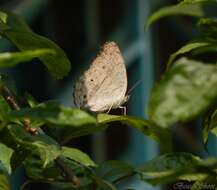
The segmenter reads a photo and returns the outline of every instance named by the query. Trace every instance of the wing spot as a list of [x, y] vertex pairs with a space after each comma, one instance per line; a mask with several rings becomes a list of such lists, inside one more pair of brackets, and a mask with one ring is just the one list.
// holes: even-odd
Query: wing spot
[[105, 69], [105, 66], [102, 66], [102, 69]]
[[92, 82], [95, 80], [91, 79], [89, 80]]
[[88, 97], [85, 95], [83, 95], [83, 99], [86, 99]]

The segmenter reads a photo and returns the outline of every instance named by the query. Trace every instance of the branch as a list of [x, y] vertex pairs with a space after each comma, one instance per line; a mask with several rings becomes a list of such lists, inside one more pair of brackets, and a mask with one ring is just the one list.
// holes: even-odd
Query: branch
[[[10, 109], [16, 110], [20, 110], [20, 107], [16, 99], [14, 94], [5, 86], [2, 86], [1, 89], [1, 93], [10, 106], [12, 108]], [[23, 124], [24, 129], [29, 133], [33, 135], [39, 134], [38, 133], [38, 132], [35, 128], [31, 128], [30, 125], [30, 120], [28, 118], [24, 118], [22, 122]]]
[[71, 182], [76, 186], [74, 187], [79, 187], [80, 185], [80, 181], [79, 179], [73, 172], [64, 162], [60, 157], [57, 157], [55, 160], [56, 165], [60, 168], [63, 173], [63, 177], [64, 177], [66, 181]]
[[118, 178], [113, 181], [114, 184], [116, 184], [125, 179], [131, 177], [137, 173], [135, 172], [131, 172]]

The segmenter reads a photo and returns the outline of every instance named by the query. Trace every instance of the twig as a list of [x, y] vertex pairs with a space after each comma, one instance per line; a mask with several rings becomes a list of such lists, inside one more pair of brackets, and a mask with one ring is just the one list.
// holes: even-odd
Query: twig
[[[1, 93], [10, 106], [12, 108], [10, 109], [16, 110], [20, 110], [20, 106], [19, 106], [17, 101], [14, 95], [6, 86], [2, 86], [1, 89]], [[38, 132], [35, 128], [31, 128], [30, 125], [30, 120], [28, 118], [24, 118], [22, 122], [23, 124], [24, 129], [29, 133], [33, 135], [39, 134], [38, 133]]]
[[80, 181], [79, 179], [67, 165], [65, 165], [64, 161], [59, 157], [58, 156], [55, 160], [56, 165], [60, 168], [63, 173], [63, 177], [64, 177], [66, 181], [71, 182], [73, 183], [75, 187], [79, 187], [80, 185]]
[[113, 181], [114, 184], [116, 184], [125, 179], [131, 177], [135, 174], [137, 174], [135, 172], [131, 172], [118, 178]]
[[[72, 182], [75, 187], [79, 187], [80, 185], [80, 181], [79, 179], [74, 173], [64, 162], [62, 158], [58, 157], [54, 160], [57, 167], [59, 167], [63, 174], [64, 179], [69, 182]], [[0, 89], [0, 92], [13, 110], [20, 110], [20, 107], [17, 101], [15, 96], [6, 86], [2, 86]], [[39, 132], [35, 129], [30, 127], [30, 122], [29, 118], [24, 118], [22, 122], [25, 130], [32, 135], [37, 135], [38, 133]]]
[[15, 110], [19, 110], [20, 108], [15, 99], [15, 98], [13, 94], [7, 87], [3, 86], [1, 89], [1, 92], [3, 96], [9, 104], [11, 108]]

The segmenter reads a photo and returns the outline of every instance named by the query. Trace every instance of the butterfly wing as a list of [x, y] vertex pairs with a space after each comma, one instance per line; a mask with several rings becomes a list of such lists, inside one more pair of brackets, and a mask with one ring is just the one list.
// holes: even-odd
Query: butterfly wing
[[103, 47], [101, 53], [97, 57], [92, 63], [90, 67], [79, 79], [75, 86], [74, 97], [75, 104], [79, 107], [83, 108], [88, 109], [95, 112], [99, 112], [109, 110], [107, 109], [118, 107], [124, 101], [127, 88], [127, 78], [126, 69], [123, 58], [119, 49], [117, 45], [113, 42], [107, 42]]

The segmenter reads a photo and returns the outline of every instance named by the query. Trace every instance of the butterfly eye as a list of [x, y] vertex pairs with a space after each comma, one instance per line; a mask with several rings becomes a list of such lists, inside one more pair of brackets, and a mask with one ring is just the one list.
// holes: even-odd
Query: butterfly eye
[[88, 97], [85, 95], [84, 94], [83, 99], [86, 99]]

